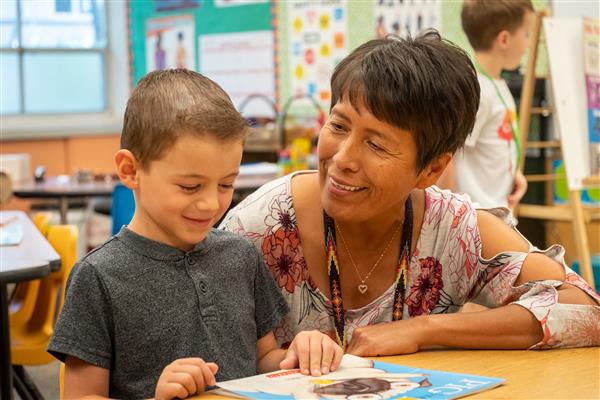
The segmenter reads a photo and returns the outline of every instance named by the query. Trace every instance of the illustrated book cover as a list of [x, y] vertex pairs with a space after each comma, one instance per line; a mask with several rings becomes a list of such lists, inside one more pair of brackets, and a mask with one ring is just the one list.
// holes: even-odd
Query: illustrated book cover
[[383, 399], [437, 399], [442, 400], [459, 398], [470, 394], [490, 389], [503, 383], [505, 379], [416, 368], [371, 360], [345, 354], [341, 364], [336, 371], [320, 377], [302, 375], [299, 369], [282, 370], [260, 375], [217, 383], [218, 389], [216, 394], [240, 398], [265, 399], [273, 400], [286, 399], [346, 399], [350, 400]]

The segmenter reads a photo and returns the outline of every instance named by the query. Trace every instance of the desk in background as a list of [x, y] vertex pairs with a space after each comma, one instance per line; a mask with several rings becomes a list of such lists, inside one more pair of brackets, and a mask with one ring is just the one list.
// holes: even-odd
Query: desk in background
[[[543, 351], [515, 350], [447, 350], [425, 351], [409, 355], [375, 358], [375, 360], [426, 369], [444, 370], [449, 372], [471, 374], [503, 378], [507, 381], [501, 386], [465, 397], [471, 399], [587, 399], [600, 399], [600, 347], [592, 348], [547, 350]], [[231, 399], [228, 397], [218, 396], [210, 393], [206, 393], [192, 398], [200, 400], [207, 399]]]
[[[52, 272], [59, 270], [61, 265], [59, 256], [25, 213], [21, 211], [0, 211], [0, 220], [4, 224], [19, 224], [23, 232], [22, 241], [18, 245], [0, 246], [0, 346], [1, 354], [0, 361], [0, 394], [2, 399], [12, 399], [12, 376], [9, 320], [8, 311], [7, 284], [37, 279], [48, 275]], [[25, 384], [15, 375], [15, 384], [24, 388]]]
[[14, 196], [19, 198], [38, 199], [58, 199], [59, 203], [60, 219], [61, 224], [67, 224], [67, 213], [69, 205], [69, 199], [78, 198], [94, 197], [98, 196], [107, 197], [111, 197], [116, 181], [111, 181], [93, 182], [80, 183], [68, 176], [47, 177], [44, 182], [38, 182], [30, 181], [22, 183], [15, 183], [13, 189]]

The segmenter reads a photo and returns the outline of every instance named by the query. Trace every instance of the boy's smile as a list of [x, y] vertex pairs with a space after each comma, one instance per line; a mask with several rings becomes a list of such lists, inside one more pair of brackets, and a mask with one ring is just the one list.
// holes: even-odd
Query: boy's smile
[[208, 232], [227, 210], [231, 202], [233, 193], [233, 184], [238, 173], [243, 150], [243, 141], [239, 140], [223, 142], [206, 135], [182, 134], [172, 147], [167, 150], [162, 158], [151, 162], [147, 169], [138, 169], [137, 176], [138, 184], [134, 191], [136, 202], [136, 211], [128, 228], [146, 237], [183, 250], [188, 251], [205, 238]]

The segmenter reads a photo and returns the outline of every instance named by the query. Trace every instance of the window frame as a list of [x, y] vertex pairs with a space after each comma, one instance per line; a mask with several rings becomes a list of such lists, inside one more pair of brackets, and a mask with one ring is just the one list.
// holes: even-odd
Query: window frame
[[[120, 133], [122, 126], [122, 119], [129, 92], [130, 80], [130, 72], [128, 50], [129, 42], [127, 24], [127, 12], [128, 2], [122, 2], [106, 1], [107, 45], [103, 51], [105, 60], [104, 69], [106, 104], [106, 109], [100, 112], [80, 113], [40, 114], [27, 114], [1, 115], [0, 132], [0, 140], [19, 140], [42, 139], [92, 135], [109, 135]], [[40, 49], [40, 51], [53, 51], [54, 49]], [[21, 53], [20, 49], [14, 52]]]

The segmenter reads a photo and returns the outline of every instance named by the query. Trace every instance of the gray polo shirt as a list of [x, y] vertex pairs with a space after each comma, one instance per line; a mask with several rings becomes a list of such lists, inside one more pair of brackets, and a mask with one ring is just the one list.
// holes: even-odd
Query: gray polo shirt
[[166, 365], [179, 358], [196, 357], [219, 364], [217, 380], [225, 380], [256, 374], [256, 342], [275, 327], [288, 310], [287, 306], [256, 248], [244, 238], [225, 231], [211, 230], [207, 237], [189, 253], [146, 238], [124, 228], [117, 235], [87, 255], [76, 264], [69, 277], [64, 306], [47, 350], [63, 362], [68, 354], [89, 363], [110, 370], [110, 397], [125, 398], [153, 397], [159, 375]]

